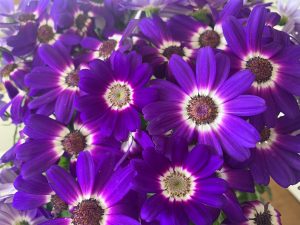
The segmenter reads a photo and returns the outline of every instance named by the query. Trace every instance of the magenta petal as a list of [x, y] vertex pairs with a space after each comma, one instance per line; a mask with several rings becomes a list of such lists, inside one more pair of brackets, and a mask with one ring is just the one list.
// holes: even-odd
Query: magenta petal
[[76, 94], [74, 91], [66, 90], [65, 89], [58, 97], [55, 106], [55, 113], [57, 120], [65, 124], [68, 124], [70, 121], [73, 115], [74, 111], [74, 101]]
[[164, 202], [165, 200], [159, 195], [155, 195], [150, 198], [146, 200], [142, 207], [141, 212], [141, 218], [147, 221], [152, 221], [156, 219], [161, 212], [164, 207]]

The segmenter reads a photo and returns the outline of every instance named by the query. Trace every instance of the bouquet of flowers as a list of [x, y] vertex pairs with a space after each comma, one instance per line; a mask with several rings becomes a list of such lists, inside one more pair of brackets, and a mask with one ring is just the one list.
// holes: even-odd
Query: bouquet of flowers
[[2, 0], [0, 4], [1, 57], [2, 63], [0, 74], [8, 99], [0, 101], [0, 116], [16, 126], [14, 145], [0, 158], [0, 225], [212, 225], [281, 225], [279, 212], [260, 196], [267, 191], [270, 178], [284, 188], [300, 182], [300, 112], [296, 97], [300, 95], [300, 70], [299, 23], [300, 3], [295, 0], [285, 2], [280, 0], [275, 4], [260, 1], [220, 0], [21, 0], [16, 6], [12, 0]]

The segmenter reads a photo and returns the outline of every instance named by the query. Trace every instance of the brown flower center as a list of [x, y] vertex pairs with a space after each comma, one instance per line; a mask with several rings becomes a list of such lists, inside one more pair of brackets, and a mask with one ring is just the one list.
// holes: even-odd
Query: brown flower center
[[77, 156], [80, 152], [84, 150], [87, 144], [86, 142], [86, 138], [79, 130], [72, 132], [67, 135], [66, 136], [62, 142], [62, 144], [64, 148], [65, 151], [71, 155], [73, 155]]
[[114, 83], [108, 88], [105, 94], [105, 98], [107, 102], [108, 105], [112, 107], [117, 109], [121, 109], [127, 106], [132, 100], [132, 92], [127, 84], [118, 83]]
[[35, 21], [35, 15], [33, 14], [25, 13], [20, 15], [19, 14], [18, 19], [21, 23], [22, 22], [27, 23], [25, 22], [31, 21]]
[[52, 212], [54, 215], [58, 215], [63, 211], [68, 209], [68, 205], [59, 197], [56, 195], [52, 195], [51, 198], [51, 202], [53, 206]]
[[80, 14], [76, 17], [75, 22], [75, 24], [78, 30], [80, 31], [85, 27], [87, 22], [89, 18], [86, 14]]
[[220, 37], [218, 33], [213, 30], [207, 30], [200, 35], [199, 40], [200, 46], [203, 47], [209, 46], [213, 48], [216, 48], [220, 43]]
[[213, 122], [217, 118], [218, 114], [218, 108], [217, 106], [211, 97], [207, 96], [193, 96], [189, 101], [186, 109], [189, 117], [191, 119], [198, 125], [209, 124]]
[[263, 142], [265, 142], [269, 140], [271, 135], [271, 131], [270, 128], [265, 127], [261, 132], [260, 135], [260, 140], [261, 144]]
[[42, 43], [48, 43], [52, 40], [54, 39], [55, 35], [55, 34], [52, 27], [46, 24], [44, 25], [43, 25], [38, 28], [37, 35], [38, 40]]
[[79, 82], [80, 78], [78, 74], [78, 71], [74, 70], [75, 71], [70, 72], [67, 76], [65, 80], [65, 83], [70, 87], [78, 87]]
[[93, 199], [88, 199], [90, 200], [84, 200], [77, 206], [76, 206], [72, 212], [72, 224], [75, 225], [98, 225], [102, 223], [103, 217], [105, 211], [102, 208], [97, 200]]
[[186, 55], [184, 53], [184, 52], [183, 48], [179, 46], [169, 46], [171, 47], [167, 47], [166, 50], [165, 48], [162, 55], [168, 59], [170, 59], [174, 53], [175, 54], [182, 56]]
[[272, 225], [271, 218], [272, 217], [268, 209], [267, 211], [266, 211], [262, 213], [258, 213], [255, 215], [254, 222], [257, 225]]
[[255, 79], [257, 83], [264, 83], [270, 80], [272, 76], [273, 68], [272, 64], [269, 60], [259, 57], [253, 57], [246, 62], [246, 68], [250, 70], [255, 76]]
[[161, 179], [161, 188], [165, 196], [169, 198], [178, 200], [182, 200], [186, 198], [191, 194], [192, 190], [192, 185], [193, 181], [191, 177], [186, 174], [180, 169], [174, 168], [174, 169], [167, 172]]
[[112, 39], [108, 40], [107, 40], [102, 43], [99, 49], [99, 57], [102, 58], [106, 59], [109, 58], [112, 53], [115, 49], [117, 45], [117, 41], [116, 41]]
[[1, 77], [9, 77], [12, 72], [17, 68], [17, 64], [13, 63], [12, 64], [8, 64], [4, 66], [0, 72]]

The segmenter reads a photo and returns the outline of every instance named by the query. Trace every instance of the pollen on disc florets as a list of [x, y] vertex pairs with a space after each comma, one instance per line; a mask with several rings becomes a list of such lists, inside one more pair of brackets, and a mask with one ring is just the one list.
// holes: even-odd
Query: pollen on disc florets
[[199, 39], [199, 43], [201, 47], [204, 47], [209, 46], [213, 48], [215, 48], [219, 46], [220, 44], [220, 36], [216, 31], [212, 30], [206, 30], [200, 35]]
[[104, 97], [108, 106], [115, 110], [121, 110], [126, 108], [132, 103], [133, 99], [133, 93], [132, 89], [127, 83], [121, 82], [113, 82], [107, 89], [105, 93]]
[[65, 78], [65, 84], [69, 87], [78, 87], [79, 82], [80, 80], [80, 76], [79, 78], [78, 71], [76, 70], [71, 71], [70, 74], [69, 72]]
[[53, 31], [53, 27], [47, 24], [43, 24], [45, 25], [42, 25], [38, 28], [37, 35], [38, 40], [42, 43], [47, 43], [51, 42], [54, 38], [55, 36], [55, 32]]
[[115, 49], [117, 45], [117, 41], [112, 39], [108, 39], [110, 40], [107, 40], [101, 43], [101, 47], [100, 45], [98, 52], [99, 50], [99, 57], [105, 59], [109, 58], [112, 53]]
[[18, 222], [14, 225], [30, 225], [31, 223], [25, 220], [23, 220]]
[[179, 46], [171, 45], [173, 46], [170, 46], [164, 49], [162, 55], [168, 59], [170, 59], [174, 53], [175, 54], [182, 56], [186, 56], [185, 55], [183, 48]]
[[80, 152], [84, 150], [87, 144], [86, 141], [86, 136], [83, 135], [80, 131], [76, 130], [76, 131], [71, 132], [65, 136], [63, 140], [62, 141], [62, 145], [65, 151], [71, 155], [73, 155], [77, 156]]
[[9, 64], [8, 64], [3, 67], [0, 72], [1, 77], [9, 77], [12, 72], [17, 68], [17, 64], [13, 63]]
[[186, 171], [179, 167], [174, 167], [176, 168], [172, 168], [165, 173], [161, 178], [160, 176], [160, 182], [161, 188], [163, 192], [163, 195], [171, 200], [178, 200], [180, 201], [189, 199], [192, 195], [193, 195], [195, 186], [194, 179], [189, 172]]
[[246, 69], [249, 69], [255, 76], [255, 81], [260, 84], [263, 83], [267, 82], [270, 80], [271, 80], [274, 68], [273, 67], [272, 63], [267, 59], [263, 58], [259, 56], [255, 56], [257, 57], [250, 58], [246, 63]]
[[57, 215], [58, 215], [63, 211], [68, 209], [68, 204], [63, 201], [60, 197], [56, 195], [52, 195], [51, 198], [51, 202], [53, 207], [52, 210], [52, 214]]
[[218, 108], [216, 104], [212, 98], [208, 96], [204, 96], [199, 95], [192, 97], [189, 99], [186, 109], [188, 117], [194, 122], [198, 125], [209, 124], [214, 122], [218, 115]]
[[35, 21], [35, 17], [37, 17], [33, 14], [27, 13], [22, 13], [24, 14], [20, 14], [18, 17], [18, 20], [23, 23], [30, 22], [31, 22]]
[[105, 211], [97, 200], [93, 199], [87, 199], [89, 200], [84, 200], [77, 205], [72, 211], [72, 224], [75, 225], [97, 225], [102, 224], [103, 219]]

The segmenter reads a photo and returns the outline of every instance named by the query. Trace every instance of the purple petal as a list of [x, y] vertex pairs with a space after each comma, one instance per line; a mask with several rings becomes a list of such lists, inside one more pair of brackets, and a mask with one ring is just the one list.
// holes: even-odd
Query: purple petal
[[83, 152], [81, 153], [80, 153], [77, 160], [76, 169], [77, 176], [78, 182], [80, 186], [82, 193], [85, 196], [91, 196], [93, 188], [95, 177], [95, 169], [94, 162], [89, 152]]
[[188, 64], [188, 63], [183, 60], [182, 57], [181, 57], [177, 55], [173, 55], [170, 60], [169, 65], [170, 68], [174, 76], [178, 83], [187, 94], [189, 94], [193, 92], [196, 86], [196, 83], [195, 76], [192, 70]]
[[48, 203], [49, 199], [50, 196], [46, 195], [41, 195], [29, 194], [22, 192], [17, 192], [14, 196], [13, 203], [13, 207], [14, 207], [19, 210], [26, 210], [35, 209], [39, 207], [44, 205], [44, 204]]
[[216, 69], [217, 67], [216, 73], [215, 80], [214, 84], [213, 89], [217, 89], [221, 86], [222, 86], [225, 81], [227, 78], [229, 73], [230, 67], [230, 62], [229, 57], [228, 57], [224, 54], [217, 53], [215, 57], [216, 63]]
[[152, 221], [156, 219], [163, 209], [164, 207], [164, 202], [165, 200], [159, 195], [155, 195], [150, 198], [146, 200], [142, 207], [141, 212], [141, 218], [147, 221]]
[[30, 73], [26, 75], [25, 80], [25, 84], [30, 87], [32, 87], [38, 89], [51, 88], [58, 87], [59, 83], [59, 76], [56, 72], [51, 69], [47, 67], [35, 67]]
[[141, 223], [136, 220], [130, 217], [123, 215], [113, 215], [110, 219], [109, 217], [109, 222], [107, 223], [115, 225], [119, 224], [126, 225], [141, 225], [139, 224]]
[[198, 88], [204, 90], [208, 89], [209, 90], [211, 89], [215, 81], [216, 73], [216, 62], [213, 50], [209, 47], [205, 47], [200, 49], [197, 56], [196, 67], [196, 76]]
[[72, 223], [72, 219], [70, 218], [58, 218], [60, 219], [55, 219], [49, 220], [38, 225], [71, 225]]
[[57, 120], [65, 124], [68, 124], [70, 121], [73, 115], [74, 111], [74, 101], [76, 94], [74, 91], [66, 90], [65, 89], [58, 97], [55, 106], [55, 113]]

